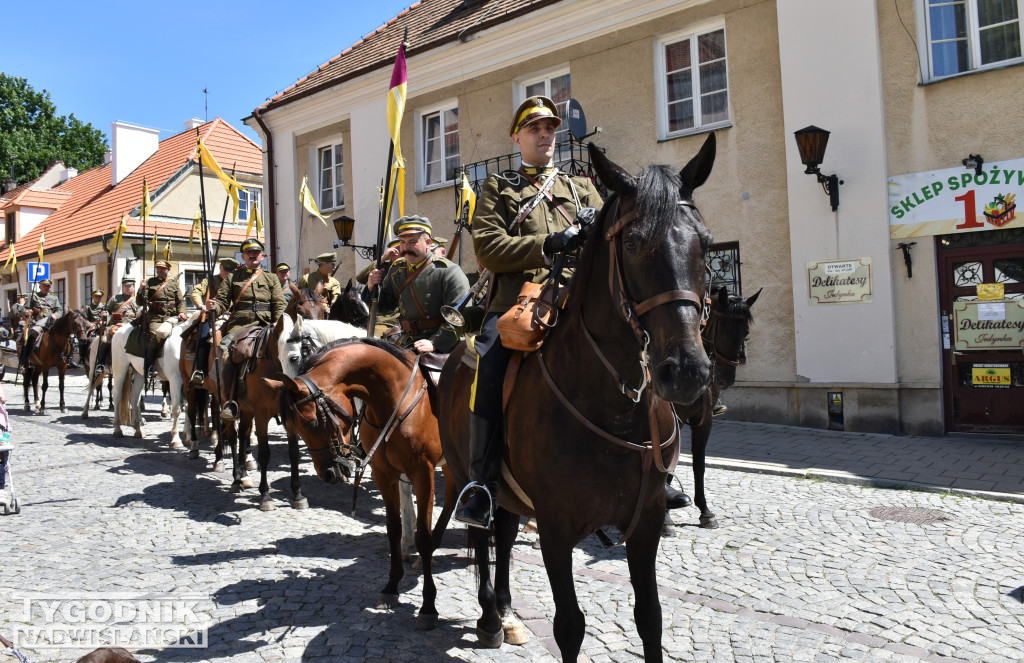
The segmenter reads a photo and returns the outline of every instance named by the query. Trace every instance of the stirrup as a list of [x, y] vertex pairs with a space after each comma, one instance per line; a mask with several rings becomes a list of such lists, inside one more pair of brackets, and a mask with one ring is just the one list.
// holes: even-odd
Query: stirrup
[[[495, 506], [494, 499], [490, 491], [486, 486], [475, 481], [471, 481], [463, 488], [458, 497], [456, 503], [456, 508], [454, 516], [455, 520], [462, 522], [470, 526], [482, 529], [490, 529], [494, 514]], [[483, 525], [479, 522], [461, 517], [461, 512], [466, 506], [463, 501], [463, 497], [466, 496], [467, 500], [472, 498], [473, 494], [481, 491], [486, 495], [488, 500], [488, 511], [486, 521]]]
[[192, 374], [190, 378], [190, 384], [197, 386], [201, 386], [204, 382], [206, 377], [204, 372], [200, 370], [195, 370]]
[[228, 422], [234, 422], [238, 417], [238, 405], [234, 400], [226, 402], [220, 413], [221, 419]]
[[106, 368], [104, 364], [97, 364], [94, 371], [94, 376], [102, 375], [106, 372]]

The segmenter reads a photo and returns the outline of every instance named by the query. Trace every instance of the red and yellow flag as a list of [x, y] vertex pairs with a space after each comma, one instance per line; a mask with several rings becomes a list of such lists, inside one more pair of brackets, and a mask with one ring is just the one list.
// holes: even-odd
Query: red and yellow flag
[[[407, 76], [404, 41], [399, 48], [394, 67], [387, 99], [387, 119], [389, 131], [394, 148], [395, 161], [392, 176], [395, 180], [394, 188], [397, 198], [400, 215], [404, 215], [404, 160], [401, 152], [400, 143], [401, 124], [405, 109], [407, 90]], [[391, 192], [387, 192], [385, 213], [390, 212], [391, 202]]]

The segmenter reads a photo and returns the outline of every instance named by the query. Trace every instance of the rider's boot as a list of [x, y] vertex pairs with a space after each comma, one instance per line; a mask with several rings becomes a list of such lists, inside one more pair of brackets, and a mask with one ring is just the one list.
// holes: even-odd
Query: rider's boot
[[93, 374], [94, 376], [103, 374], [106, 370], [106, 367], [109, 363], [109, 355], [111, 351], [111, 345], [101, 340], [97, 352], [97, 363]]
[[668, 509], [672, 509], [685, 508], [690, 506], [692, 502], [690, 497], [683, 492], [672, 485], [675, 478], [671, 472], [666, 475], [666, 504]]
[[462, 492], [454, 516], [456, 520], [478, 528], [488, 528], [496, 505], [497, 485], [501, 462], [502, 436], [500, 421], [486, 418], [470, 411], [469, 417], [470, 437], [470, 475], [473, 480]]
[[196, 352], [195, 367], [190, 379], [191, 385], [200, 386], [204, 383], [206, 377], [205, 370], [209, 362], [210, 346], [210, 342], [204, 339], [199, 341]]
[[77, 369], [82, 368], [78, 363], [74, 361], [73, 356], [73, 349], [69, 349], [61, 354], [68, 368]]
[[220, 413], [221, 419], [228, 422], [234, 422], [239, 417], [239, 410], [237, 402], [234, 400], [236, 368], [233, 362], [224, 362], [222, 365], [222, 388], [226, 393], [225, 403]]

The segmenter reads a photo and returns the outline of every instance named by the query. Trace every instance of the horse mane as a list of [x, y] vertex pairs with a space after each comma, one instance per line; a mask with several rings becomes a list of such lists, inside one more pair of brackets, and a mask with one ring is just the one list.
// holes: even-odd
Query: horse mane
[[375, 338], [345, 338], [331, 341], [312, 354], [304, 361], [299, 370], [300, 374], [306, 373], [324, 362], [328, 352], [338, 347], [361, 343], [375, 347], [384, 351], [393, 356], [407, 366], [411, 368], [414, 362], [410, 352], [397, 347], [391, 342]]
[[739, 295], [729, 294], [728, 301], [724, 313], [729, 316], [734, 316], [743, 319], [748, 323], [752, 324], [753, 320], [752, 309], [747, 304], [745, 299]]

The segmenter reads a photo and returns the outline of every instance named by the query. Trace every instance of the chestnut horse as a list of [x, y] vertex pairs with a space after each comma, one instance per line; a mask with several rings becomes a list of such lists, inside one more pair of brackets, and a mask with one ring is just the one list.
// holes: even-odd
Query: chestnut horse
[[704, 484], [707, 445], [713, 424], [712, 410], [722, 391], [732, 386], [735, 381], [736, 367], [744, 358], [744, 344], [753, 320], [751, 309], [760, 294], [760, 290], [746, 300], [737, 295], [730, 295], [724, 286], [713, 292], [709, 321], [702, 334], [704, 346], [711, 363], [712, 379], [704, 397], [687, 406], [676, 406], [675, 410], [680, 419], [689, 425], [691, 432], [691, 451], [694, 482], [694, 502], [700, 510], [699, 525], [705, 528], [716, 528], [718, 524], [714, 514], [707, 506]]
[[415, 626], [420, 630], [436, 627], [438, 616], [435, 605], [436, 590], [431, 571], [431, 558], [455, 506], [454, 482], [445, 468], [446, 492], [444, 505], [435, 529], [431, 533], [435, 469], [441, 458], [441, 447], [433, 405], [416, 355], [379, 339], [365, 338], [332, 342], [311, 356], [302, 366], [302, 373], [293, 379], [283, 374], [281, 381], [266, 379], [267, 384], [282, 391], [281, 404], [289, 428], [295, 429], [307, 444], [320, 480], [336, 484], [349, 470], [353, 457], [354, 398], [367, 404], [359, 435], [365, 456], [361, 463], [363, 468], [368, 462], [386, 508], [386, 525], [390, 549], [390, 577], [381, 592], [378, 607], [391, 607], [398, 602], [398, 585], [405, 573], [402, 560], [401, 485], [407, 479], [413, 486], [417, 501], [416, 547], [420, 555], [424, 572], [423, 601]]
[[[700, 329], [706, 315], [706, 255], [712, 240], [692, 200], [693, 191], [707, 180], [714, 162], [715, 138], [711, 133], [698, 154], [677, 175], [667, 166], [648, 166], [635, 180], [590, 144], [590, 158], [603, 184], [614, 193], [605, 204], [584, 247], [567, 308], [539, 351], [523, 355], [505, 402], [505, 449], [494, 522], [496, 589], [491, 586], [488, 564], [488, 531], [471, 527], [480, 579], [478, 598], [484, 613], [476, 624], [481, 646], [500, 646], [505, 626], [515, 638], [520, 627], [510, 608], [509, 561], [521, 515], [536, 517], [542, 554], [555, 602], [554, 636], [564, 661], [577, 661], [586, 625], [574, 590], [572, 550], [580, 540], [608, 524], [621, 532], [635, 596], [634, 617], [647, 661], [662, 662], [662, 620], [655, 569], [666, 504], [664, 482], [678, 451], [679, 431], [671, 403], [690, 404], [700, 397], [710, 381], [710, 363], [701, 343]], [[452, 353], [442, 373], [438, 416], [445, 458], [461, 489], [470, 479], [468, 407], [473, 373], [463, 360], [464, 344]]]
[[[59, 406], [61, 413], [67, 413], [64, 395], [65, 374], [67, 369], [67, 362], [65, 355], [70, 356], [71, 349], [70, 342], [73, 338], [79, 343], [84, 341], [89, 323], [79, 311], [71, 310], [55, 320], [48, 330], [42, 331], [41, 338], [29, 355], [29, 359], [24, 368], [24, 381], [23, 386], [26, 412], [31, 410], [29, 399], [29, 387], [31, 383], [33, 398], [33, 402], [37, 403], [37, 408], [40, 413], [45, 413], [45, 399], [48, 386], [48, 376], [50, 369], [56, 367], [58, 372]], [[38, 383], [40, 374], [43, 378], [42, 396], [40, 400]], [[27, 342], [32, 343], [35, 338], [29, 338]]]

